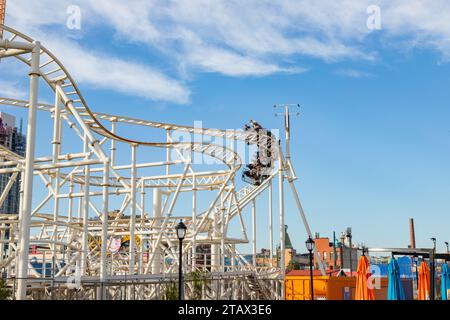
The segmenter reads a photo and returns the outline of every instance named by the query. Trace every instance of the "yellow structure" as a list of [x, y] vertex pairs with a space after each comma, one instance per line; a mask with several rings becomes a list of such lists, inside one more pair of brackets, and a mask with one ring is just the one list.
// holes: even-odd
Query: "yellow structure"
[[[356, 277], [341, 277], [319, 276], [314, 276], [314, 300], [354, 300], [356, 285]], [[291, 276], [287, 275], [285, 281], [285, 300], [311, 300], [310, 283], [310, 276]], [[388, 278], [380, 278], [380, 288], [374, 288], [375, 300], [386, 300], [387, 298]]]

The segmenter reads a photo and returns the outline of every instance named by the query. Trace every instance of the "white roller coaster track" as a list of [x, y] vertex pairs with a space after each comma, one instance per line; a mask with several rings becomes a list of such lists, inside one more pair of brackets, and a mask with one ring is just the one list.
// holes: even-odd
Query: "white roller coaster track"
[[[116, 298], [127, 285], [125, 278], [134, 283], [126, 298], [145, 299], [159, 299], [164, 295], [161, 285], [174, 278], [177, 258], [177, 241], [175, 227], [179, 219], [183, 219], [188, 228], [183, 246], [185, 271], [206, 271], [210, 280], [204, 280], [202, 298], [259, 298], [282, 299], [284, 295], [284, 253], [277, 268], [272, 259], [263, 267], [256, 265], [256, 200], [265, 190], [269, 190], [269, 216], [270, 254], [274, 254], [273, 246], [272, 186], [275, 176], [279, 177], [281, 252], [284, 252], [284, 195], [282, 185], [285, 178], [289, 181], [308, 234], [311, 234], [293, 183], [292, 168], [289, 161], [285, 162], [277, 140], [263, 131], [255, 131], [206, 129], [137, 119], [91, 111], [69, 72], [54, 55], [39, 43], [15, 30], [1, 25], [5, 41], [0, 39], [0, 59], [14, 57], [29, 66], [31, 83], [39, 76], [55, 94], [55, 105], [37, 103], [37, 86], [31, 84], [29, 101], [0, 97], [0, 104], [28, 108], [30, 117], [28, 127], [33, 133], [33, 110], [50, 112], [54, 123], [51, 156], [31, 159], [16, 154], [0, 146], [0, 174], [9, 174], [9, 182], [0, 197], [0, 207], [14, 183], [20, 181], [22, 186], [20, 215], [0, 215], [0, 267], [17, 285], [16, 295], [17, 299], [34, 298], [46, 299], [57, 291], [61, 298], [69, 298], [72, 293], [69, 279], [77, 279], [81, 284], [83, 298]], [[273, 164], [278, 161], [278, 169], [273, 168], [269, 177], [259, 186], [248, 185], [236, 191], [235, 177], [242, 165], [241, 157], [232, 149], [211, 143], [185, 142], [173, 142], [169, 133], [178, 131], [196, 135], [221, 138], [227, 141], [239, 141], [269, 149]], [[146, 127], [163, 130], [168, 138], [163, 142], [133, 140], [116, 133], [119, 124], [133, 125], [143, 131]], [[137, 146], [175, 150], [181, 158], [173, 161], [168, 152], [165, 161], [137, 163]], [[192, 156], [186, 157], [184, 151], [205, 155], [218, 160], [225, 165], [225, 169], [198, 173], [192, 168]], [[62, 123], [66, 123], [71, 130], [84, 144], [84, 148], [73, 153], [62, 154]], [[48, 194], [35, 206], [28, 205], [24, 195], [33, 193], [33, 178], [43, 182]], [[193, 204], [182, 217], [173, 213], [178, 199], [182, 193], [189, 193]], [[129, 165], [116, 165], [117, 141], [131, 149], [131, 161]], [[235, 246], [250, 242], [252, 245], [253, 263], [246, 261]], [[242, 210], [248, 205], [252, 206], [252, 234], [249, 240]], [[205, 192], [214, 194], [206, 209], [198, 213], [197, 198]], [[241, 226], [242, 238], [228, 237], [228, 228], [234, 220]], [[167, 170], [159, 175], [137, 176], [138, 170], [159, 167]], [[153, 192], [153, 209], [146, 210], [146, 192], [150, 187]], [[119, 210], [111, 211], [109, 204], [109, 198], [123, 199]], [[114, 239], [129, 244], [118, 251], [110, 250]], [[27, 149], [34, 153], [35, 137], [27, 135]], [[192, 297], [196, 295], [194, 286], [187, 284], [186, 296]], [[172, 166], [182, 168], [182, 173], [169, 173]], [[38, 253], [29, 252], [30, 245], [38, 246]], [[76, 199], [78, 204], [78, 213], [75, 217], [73, 207]], [[98, 210], [95, 200], [100, 197], [102, 207]], [[107, 143], [111, 145], [109, 154], [105, 151]], [[52, 207], [52, 213], [46, 213], [44, 208]], [[199, 253], [198, 249], [207, 249], [211, 252]], [[36, 260], [42, 269], [36, 272]], [[62, 200], [69, 204], [62, 209]], [[131, 171], [128, 177], [122, 171]], [[58, 282], [58, 291], [52, 286]], [[27, 285], [32, 289], [27, 295]], [[49, 290], [49, 278], [53, 289]], [[47, 270], [49, 262], [52, 270]]]

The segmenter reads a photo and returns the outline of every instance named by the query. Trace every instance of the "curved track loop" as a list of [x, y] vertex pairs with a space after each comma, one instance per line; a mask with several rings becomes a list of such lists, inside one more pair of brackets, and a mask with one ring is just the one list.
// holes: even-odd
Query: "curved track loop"
[[[99, 120], [108, 116], [106, 115], [97, 115], [89, 108], [78, 87], [69, 72], [59, 60], [51, 52], [41, 45], [41, 63], [40, 68], [41, 76], [47, 83], [54, 92], [58, 91], [57, 84], [60, 89], [59, 92], [62, 100], [67, 108], [70, 103], [74, 107], [81, 116], [84, 123], [93, 131], [102, 136], [132, 145], [137, 145], [167, 148], [175, 148], [205, 154], [221, 161], [227, 165], [231, 170], [235, 172], [240, 169], [242, 162], [238, 154], [232, 150], [222, 146], [212, 144], [192, 142], [160, 142], [140, 141], [127, 138], [119, 135], [106, 128]], [[276, 146], [277, 142], [273, 137], [255, 132], [231, 131], [198, 128], [186, 126], [146, 121], [124, 117], [117, 117], [114, 121], [124, 121], [137, 123], [141, 122], [148, 126], [170, 130], [177, 130], [206, 135], [219, 136], [229, 139], [238, 140], [244, 140], [250, 144], [258, 144], [262, 139], [270, 143], [263, 143], [262, 146]], [[33, 39], [9, 27], [4, 26], [0, 26], [6, 32], [5, 37], [10, 33], [9, 41], [23, 41], [29, 43], [34, 43]], [[31, 60], [18, 55], [16, 58], [29, 65]], [[272, 158], [276, 159], [275, 148], [271, 148]]]
[[[221, 185], [221, 193], [242, 165], [242, 159], [235, 151], [220, 145], [194, 142], [168, 142], [138, 141], [120, 135], [108, 129], [103, 123], [107, 121], [149, 127], [169, 131], [182, 131], [204, 136], [219, 137], [225, 140], [243, 141], [250, 145], [255, 145], [268, 151], [272, 158], [272, 164], [278, 160], [279, 146], [277, 139], [263, 130], [224, 130], [199, 128], [137, 119], [100, 113], [91, 111], [72, 77], [62, 63], [45, 47], [41, 46], [40, 58], [41, 62], [39, 69], [41, 77], [58, 96], [66, 108], [60, 113], [71, 125], [75, 124], [67, 118], [71, 114], [87, 136], [92, 150], [104, 164], [112, 167], [100, 143], [95, 137], [94, 133], [109, 139], [122, 142], [132, 146], [143, 146], [184, 150], [203, 154], [219, 160], [229, 168], [204, 175], [204, 187]], [[82, 221], [65, 222], [62, 216], [55, 220], [54, 216], [36, 212], [31, 227], [41, 228], [40, 236], [32, 241], [51, 245], [68, 246], [75, 251], [81, 246], [76, 236], [81, 231]], [[228, 216], [216, 222], [225, 225], [240, 212], [243, 207], [264, 191], [277, 173], [273, 173], [259, 186], [247, 185], [238, 191], [229, 192], [229, 201]], [[162, 225], [155, 226], [155, 219], [146, 217], [142, 220], [136, 219], [136, 232], [147, 235], [155, 244], [162, 239], [162, 234], [158, 229], [175, 230], [178, 218], [170, 216]], [[194, 237], [198, 234], [213, 229], [210, 212], [219, 212], [223, 208], [214, 201], [207, 210], [197, 214], [195, 225], [196, 229], [189, 235]], [[4, 40], [17, 42], [34, 43], [33, 39], [9, 27], [0, 26], [0, 30], [4, 30]], [[107, 226], [107, 235], [110, 230], [126, 235], [130, 232], [129, 219], [115, 219], [113, 224]], [[143, 187], [162, 186], [174, 186], [170, 179], [177, 177], [148, 177]], [[91, 237], [101, 236], [100, 220], [89, 220], [89, 231], [87, 235]], [[0, 148], [0, 156], [12, 162], [21, 163], [24, 158]], [[0, 98], [0, 104], [7, 104], [28, 108], [28, 101]], [[224, 250], [233, 251], [230, 244], [249, 243], [246, 234], [244, 239], [227, 239], [227, 244], [223, 243]], [[128, 178], [120, 177], [120, 181], [110, 176], [111, 187], [129, 186]], [[10, 55], [30, 66], [31, 58], [28, 52]], [[82, 184], [86, 181], [81, 171], [73, 174], [73, 182]], [[94, 186], [102, 186], [101, 177], [91, 176], [89, 182]], [[54, 112], [55, 107], [51, 105], [38, 104], [38, 110]], [[221, 245], [218, 238], [206, 238], [196, 240]], [[183, 217], [188, 225], [194, 224], [190, 217]], [[70, 229], [72, 236], [68, 238], [63, 228]], [[184, 249], [188, 250], [193, 242], [189, 242]], [[200, 185], [188, 181], [186, 185], [196, 185]], [[148, 273], [149, 263], [143, 272]], [[51, 170], [47, 170], [45, 174], [52, 175]], [[59, 178], [65, 175], [59, 172]], [[164, 241], [169, 241], [172, 235]], [[11, 221], [10, 225], [17, 225]], [[245, 261], [242, 265], [249, 265]]]

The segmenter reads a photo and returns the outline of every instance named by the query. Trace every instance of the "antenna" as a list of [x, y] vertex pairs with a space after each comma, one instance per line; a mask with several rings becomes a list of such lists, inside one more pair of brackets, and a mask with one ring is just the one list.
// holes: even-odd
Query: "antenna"
[[[285, 139], [286, 159], [287, 163], [290, 169], [292, 175], [292, 179], [295, 180], [296, 176], [292, 166], [291, 163], [290, 140], [290, 116], [292, 115], [299, 116], [300, 114], [300, 105], [298, 104], [276, 104], [273, 106], [275, 109], [280, 108], [284, 108], [284, 113], [275, 113], [275, 116], [284, 116], [285, 128]], [[297, 110], [294, 112], [290, 112], [290, 108], [294, 108]]]

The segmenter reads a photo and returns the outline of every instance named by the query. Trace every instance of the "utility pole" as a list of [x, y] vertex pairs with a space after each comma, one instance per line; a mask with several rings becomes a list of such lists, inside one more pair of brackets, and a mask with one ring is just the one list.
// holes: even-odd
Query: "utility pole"
[[[283, 108], [285, 112], [281, 113], [275, 113], [275, 116], [284, 116], [285, 136], [285, 159], [292, 177], [291, 176], [292, 181], [297, 179], [291, 163], [291, 152], [290, 143], [291, 139], [290, 128], [290, 116], [292, 115], [299, 116], [300, 114], [299, 110], [300, 106], [299, 104], [286, 104], [282, 105], [274, 105], [274, 108]], [[290, 108], [296, 107], [298, 111], [294, 112], [290, 112]]]
[[[283, 107], [284, 109], [284, 113], [276, 113], [275, 116], [279, 116], [280, 115], [284, 116], [285, 128], [285, 151], [286, 156], [284, 158], [281, 152], [281, 139], [280, 137], [279, 150], [280, 174], [280, 185], [282, 185], [284, 177], [283, 172], [284, 171], [288, 182], [292, 191], [300, 216], [306, 230], [308, 237], [314, 238], [308, 223], [296, 188], [294, 182], [297, 178], [291, 162], [290, 143], [290, 115], [300, 115], [299, 111], [293, 113], [289, 111], [290, 106], [291, 107], [301, 108], [299, 104], [285, 104], [283, 105], [274, 105], [274, 108]], [[316, 254], [317, 259], [320, 271], [324, 277], [326, 275], [325, 268], [320, 255], [316, 248], [314, 246], [314, 254]], [[283, 192], [283, 190], [280, 186], [280, 192]], [[282, 197], [280, 197], [280, 204], [281, 202]], [[284, 242], [284, 234], [282, 238]]]

